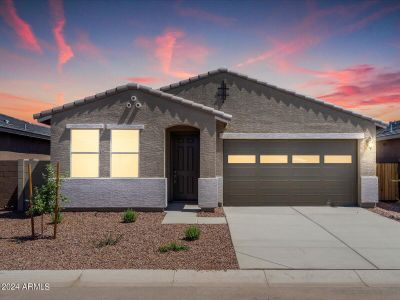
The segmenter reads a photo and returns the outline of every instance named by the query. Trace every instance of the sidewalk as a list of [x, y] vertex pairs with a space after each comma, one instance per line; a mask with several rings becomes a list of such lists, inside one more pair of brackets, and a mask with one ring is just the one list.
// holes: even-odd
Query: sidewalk
[[130, 270], [34, 270], [0, 271], [0, 283], [49, 283], [51, 288], [72, 286], [77, 287], [115, 287], [129, 287], [136, 286], [144, 287], [151, 286], [164, 287], [205, 286], [209, 287], [216, 286], [241, 286], [246, 287], [255, 286], [280, 287], [284, 286], [331, 287], [400, 287], [400, 270], [239, 270], [217, 271], [171, 270]]

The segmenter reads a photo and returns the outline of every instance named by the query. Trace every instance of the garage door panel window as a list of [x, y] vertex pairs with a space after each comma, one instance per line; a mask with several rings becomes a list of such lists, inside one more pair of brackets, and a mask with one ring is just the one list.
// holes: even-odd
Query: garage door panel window
[[352, 162], [352, 156], [350, 155], [324, 155], [324, 163], [329, 164], [351, 164]]
[[295, 164], [319, 164], [320, 162], [320, 156], [318, 155], [293, 155], [292, 158], [292, 163]]
[[124, 178], [134, 178], [139, 176], [139, 130], [131, 130], [120, 129], [116, 130], [111, 130], [111, 177]]
[[228, 155], [228, 164], [255, 164], [256, 162], [256, 155]]
[[288, 162], [288, 155], [260, 155], [260, 163], [263, 164], [287, 164]]
[[99, 129], [71, 129], [71, 134], [70, 165], [70, 176], [74, 178], [90, 178], [99, 177]]

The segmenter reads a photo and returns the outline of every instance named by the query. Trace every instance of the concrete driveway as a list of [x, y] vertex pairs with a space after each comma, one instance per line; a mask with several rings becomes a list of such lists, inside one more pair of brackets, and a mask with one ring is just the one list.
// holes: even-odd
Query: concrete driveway
[[400, 269], [400, 223], [357, 207], [224, 207], [239, 265], [243, 269]]

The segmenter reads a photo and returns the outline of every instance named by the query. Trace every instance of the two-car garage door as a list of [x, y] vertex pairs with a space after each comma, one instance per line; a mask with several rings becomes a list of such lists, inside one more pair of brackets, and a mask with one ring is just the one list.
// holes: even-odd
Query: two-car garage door
[[353, 140], [224, 140], [224, 205], [228, 206], [309, 205], [357, 205], [357, 141]]

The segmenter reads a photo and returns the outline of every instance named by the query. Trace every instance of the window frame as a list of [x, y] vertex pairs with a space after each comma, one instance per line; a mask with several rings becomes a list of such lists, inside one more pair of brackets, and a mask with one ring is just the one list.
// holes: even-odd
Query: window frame
[[[136, 178], [140, 178], [140, 152], [141, 142], [140, 144], [141, 131], [140, 129], [124, 128], [113, 128], [111, 129], [110, 130], [110, 154], [109, 158], [110, 162], [110, 167], [109, 174], [110, 178], [133, 179]], [[112, 155], [115, 154], [137, 154], [138, 158], [138, 165], [137, 176], [129, 177], [117, 177], [112, 176]], [[117, 151], [119, 152], [114, 152], [112, 151], [112, 147], [113, 131], [122, 131], [120, 130], [129, 131], [137, 131], [138, 133], [138, 152], [123, 152]]]
[[[71, 128], [70, 131], [70, 140], [69, 138], [70, 146], [70, 156], [69, 154], [70, 161], [69, 166], [70, 164], [69, 177], [72, 178], [76, 178], [80, 179], [85, 178], [99, 178], [100, 176], [100, 129], [96, 128]], [[84, 176], [82, 177], [72, 176], [72, 160], [73, 154], [96, 154], [97, 156], [98, 165], [97, 172], [97, 176], [90, 177]], [[75, 131], [97, 131], [98, 133], [98, 151], [96, 152], [92, 152], [72, 151], [72, 132]]]

